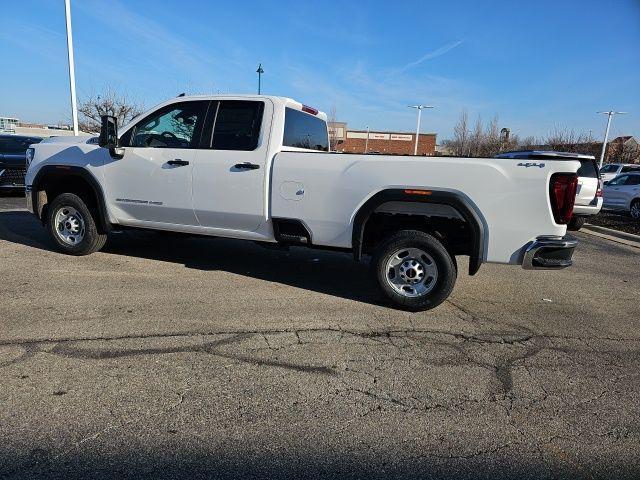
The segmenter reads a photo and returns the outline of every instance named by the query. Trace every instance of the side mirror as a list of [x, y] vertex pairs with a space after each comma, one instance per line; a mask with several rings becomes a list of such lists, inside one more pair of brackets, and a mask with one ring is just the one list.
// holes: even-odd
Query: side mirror
[[101, 127], [99, 139], [98, 143], [100, 147], [107, 148], [110, 150], [114, 149], [118, 147], [118, 131], [117, 118], [113, 116], [103, 115], [101, 118]]

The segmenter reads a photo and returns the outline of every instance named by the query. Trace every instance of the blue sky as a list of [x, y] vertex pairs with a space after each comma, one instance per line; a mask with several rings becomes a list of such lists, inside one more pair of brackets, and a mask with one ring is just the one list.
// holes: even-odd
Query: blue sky
[[[354, 128], [413, 130], [416, 112], [406, 105], [425, 102], [437, 106], [423, 115], [423, 131], [436, 131], [441, 139], [449, 137], [461, 110], [466, 107], [471, 118], [500, 116], [500, 124], [520, 135], [544, 135], [555, 127], [566, 127], [601, 137], [605, 119], [594, 112], [612, 107], [632, 114], [615, 118], [612, 133], [640, 135], [640, 0], [432, 1], [305, 1], [249, 2], [110, 0], [72, 0], [77, 82], [79, 98], [111, 86], [148, 107], [179, 93], [256, 92], [256, 64], [264, 64], [263, 93], [288, 96], [327, 111], [334, 105], [340, 118]], [[0, 113], [28, 121], [53, 122], [70, 119], [63, 0], [23, 0], [2, 5]]]

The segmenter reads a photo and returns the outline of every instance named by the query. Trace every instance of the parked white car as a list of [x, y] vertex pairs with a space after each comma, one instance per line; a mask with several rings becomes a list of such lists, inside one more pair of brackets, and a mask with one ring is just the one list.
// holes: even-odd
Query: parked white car
[[640, 170], [639, 172], [623, 174], [616, 177], [612, 180], [604, 183], [604, 208], [610, 210], [622, 211], [627, 212], [635, 219], [640, 220]]
[[640, 165], [634, 164], [613, 163], [609, 163], [604, 165], [600, 171], [601, 179], [604, 181], [608, 181], [612, 180], [617, 176], [624, 173], [636, 172], [640, 172]]
[[[443, 302], [451, 292], [457, 276], [456, 254], [469, 256], [469, 273], [473, 276], [484, 262], [515, 264], [531, 269], [554, 269], [568, 267], [577, 241], [564, 235], [574, 207], [579, 161], [563, 158], [521, 162], [494, 158], [395, 157], [382, 155], [360, 155], [329, 152], [329, 140], [325, 114], [288, 98], [248, 95], [179, 97], [160, 104], [125, 127], [119, 136], [115, 117], [103, 117], [99, 146], [85, 138], [69, 138], [66, 143], [45, 141], [28, 150], [27, 199], [34, 214], [44, 223], [56, 247], [67, 254], [86, 255], [102, 248], [110, 231], [131, 227], [235, 238], [288, 246], [295, 245], [352, 252], [356, 260], [371, 254], [374, 275], [383, 292], [395, 305], [410, 310], [426, 310]], [[349, 289], [349, 279], [338, 279]]]
[[578, 176], [578, 183], [574, 208], [572, 218], [568, 225], [568, 230], [576, 231], [580, 229], [588, 218], [599, 213], [603, 204], [603, 196], [602, 181], [599, 177], [598, 166], [594, 156], [568, 152], [544, 151], [519, 151], [515, 152], [507, 152], [499, 155], [495, 158], [504, 158], [538, 160], [565, 158], [563, 159], [574, 159], [580, 162], [580, 167], [577, 172]]

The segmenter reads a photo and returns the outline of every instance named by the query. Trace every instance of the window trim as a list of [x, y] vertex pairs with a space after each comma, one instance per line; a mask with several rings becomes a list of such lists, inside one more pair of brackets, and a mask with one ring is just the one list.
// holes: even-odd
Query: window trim
[[[120, 137], [121, 147], [130, 148], [151, 148], [158, 149], [173, 148], [187, 150], [199, 148], [204, 128], [211, 102], [207, 100], [197, 99], [192, 100], [185, 100], [171, 103], [163, 106], [153, 111], [138, 121]], [[194, 128], [193, 136], [188, 147], [171, 147], [133, 146], [131, 143], [139, 126], [148, 121], [155, 116], [160, 116], [176, 108], [180, 105], [188, 104], [191, 103], [199, 103], [203, 104], [203, 111], [202, 120], [198, 119]], [[127, 139], [127, 145], [122, 144], [123, 139]]]

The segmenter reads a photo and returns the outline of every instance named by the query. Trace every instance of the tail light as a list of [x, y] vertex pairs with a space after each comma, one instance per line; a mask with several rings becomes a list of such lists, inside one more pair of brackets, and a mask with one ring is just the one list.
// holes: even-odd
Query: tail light
[[302, 111], [313, 115], [317, 115], [319, 112], [318, 110], [312, 107], [306, 105], [302, 105]]
[[603, 197], [603, 181], [604, 180], [600, 179], [598, 181], [598, 187], [596, 193], [596, 197]]
[[550, 199], [553, 214], [556, 224], [566, 224], [570, 221], [573, 211], [578, 180], [577, 174], [556, 173], [552, 175], [550, 182]]

